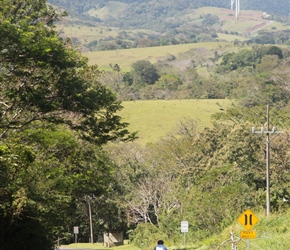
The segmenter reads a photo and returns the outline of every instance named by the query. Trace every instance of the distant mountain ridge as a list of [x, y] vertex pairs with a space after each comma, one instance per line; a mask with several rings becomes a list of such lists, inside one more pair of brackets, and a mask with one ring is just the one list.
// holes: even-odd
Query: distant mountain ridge
[[[62, 7], [74, 16], [88, 16], [92, 10], [105, 10], [108, 5], [123, 3], [126, 8], [123, 8], [123, 12], [121, 16], [122, 18], [127, 17], [128, 20], [131, 16], [133, 17], [138, 14], [141, 15], [145, 13], [148, 15], [148, 18], [158, 18], [155, 16], [161, 14], [168, 17], [169, 16], [173, 17], [176, 13], [176, 11], [182, 12], [187, 10], [210, 6], [210, 7], [231, 8], [231, 0], [146, 0], [117, 0], [113, 1], [101, 0], [84, 0], [80, 1], [70, 0], [47, 0], [52, 4]], [[282, 0], [278, 1], [268, 0], [240, 0], [241, 10], [257, 10], [266, 12], [277, 15], [284, 16], [284, 17], [289, 16], [290, 10], [290, 4], [289, 0]], [[97, 15], [96, 19], [100, 18], [100, 21], [105, 21]], [[117, 25], [118, 21], [113, 24]]]
[[[145, 1], [141, 0], [116, 0], [119, 2], [123, 2], [129, 4], [135, 3], [136, 4], [144, 3], [151, 4], [157, 3], [161, 4], [165, 6], [169, 4], [170, 5], [175, 5], [181, 7], [179, 8], [186, 7], [184, 8], [193, 7], [207, 7], [205, 6], [215, 7], [228, 8], [231, 4], [231, 0], [181, 0], [173, 1], [153, 0], [149, 0]], [[290, 2], [287, 0], [274, 1], [270, 0], [240, 0], [241, 9], [248, 10], [259, 10], [268, 12], [281, 15], [288, 16], [290, 9]]]
[[[283, 0], [276, 2], [269, 0], [241, 0], [241, 9], [238, 23], [236, 19], [235, 5], [231, 6], [231, 0], [117, 0], [113, 1], [101, 0], [47, 0], [56, 7], [66, 11], [69, 15], [62, 23], [62, 35], [72, 38], [74, 44], [81, 46], [84, 51], [126, 49], [130, 48], [160, 46], [169, 45], [191, 43], [221, 41], [236, 39], [243, 41], [247, 40], [254, 43], [281, 44], [289, 43], [289, 21], [287, 16], [290, 8], [289, 0]], [[231, 35], [230, 37], [223, 35]]]

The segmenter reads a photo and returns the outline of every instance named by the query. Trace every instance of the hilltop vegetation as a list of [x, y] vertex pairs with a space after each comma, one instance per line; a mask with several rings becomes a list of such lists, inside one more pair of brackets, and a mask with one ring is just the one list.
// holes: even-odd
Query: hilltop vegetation
[[[114, 64], [114, 56], [110, 57], [111, 63], [107, 62], [111, 67], [111, 71], [105, 72], [100, 79], [102, 83], [108, 86], [116, 92], [121, 100], [174, 99], [219, 99], [230, 98], [238, 100], [239, 104], [245, 107], [250, 107], [261, 104], [272, 103], [278, 103], [281, 107], [287, 107], [289, 98], [289, 75], [288, 68], [290, 52], [288, 47], [280, 47], [269, 45], [257, 45], [251, 46], [227, 44], [222, 45], [217, 43], [210, 47], [206, 44], [193, 45], [190, 50], [174, 54], [174, 53], [161, 57], [147, 54], [148, 60], [143, 59], [132, 63], [127, 72], [122, 71], [122, 60], [126, 60], [126, 54], [120, 51], [120, 64]], [[139, 51], [141, 57], [148, 51], [142, 49], [138, 50], [133, 50], [137, 60]], [[90, 55], [90, 58], [97, 57], [98, 53]], [[174, 52], [174, 46], [169, 48]]]

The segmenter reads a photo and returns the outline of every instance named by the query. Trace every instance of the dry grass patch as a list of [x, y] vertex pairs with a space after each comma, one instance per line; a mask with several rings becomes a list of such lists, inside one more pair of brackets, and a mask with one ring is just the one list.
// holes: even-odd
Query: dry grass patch
[[192, 49], [203, 48], [210, 50], [217, 49], [224, 47], [229, 44], [225, 42], [221, 42], [215, 43], [209, 42], [207, 43], [199, 43], [185, 44], [155, 47], [139, 48], [128, 49], [107, 51], [102, 51], [86, 52], [82, 54], [89, 59], [89, 64], [93, 65], [94, 64], [98, 65], [100, 69], [104, 70], [108, 70], [110, 64], [118, 64], [122, 71], [130, 71], [131, 64], [139, 60], [147, 60], [153, 63], [157, 62], [170, 54], [178, 58], [179, 54], [184, 53]]
[[158, 100], [136, 101], [131, 101], [123, 102], [124, 109], [120, 113], [120, 115], [124, 121], [130, 124], [128, 128], [131, 131], [139, 131], [138, 136], [140, 137], [137, 141], [142, 144], [153, 143], [157, 142], [159, 139], [175, 129], [180, 122], [186, 119], [191, 119], [196, 121], [199, 129], [201, 129], [207, 126], [211, 126], [211, 117], [213, 113], [221, 112], [220, 107], [226, 109], [233, 101], [225, 99], [222, 100], [211, 99], [207, 100]]

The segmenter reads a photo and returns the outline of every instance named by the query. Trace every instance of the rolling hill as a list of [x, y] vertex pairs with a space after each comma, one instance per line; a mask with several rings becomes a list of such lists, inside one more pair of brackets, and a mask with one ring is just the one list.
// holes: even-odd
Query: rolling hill
[[[90, 1], [83, 1], [81, 6], [75, 1], [49, 0], [55, 6], [59, 6], [69, 13], [69, 16], [57, 24], [60, 35], [65, 37], [69, 37], [75, 45], [80, 47], [84, 51], [101, 51], [147, 47], [205, 42], [228, 41], [241, 41], [250, 40], [263, 32], [277, 33], [289, 30], [287, 19], [272, 13], [279, 13], [277, 12], [266, 12], [272, 5], [263, 6], [265, 2], [259, 1], [250, 5], [246, 1], [242, 2], [241, 10], [237, 20], [236, 11], [230, 7], [230, 1], [198, 1], [183, 1], [177, 2], [173, 1], [169, 2], [161, 1]], [[279, 10], [289, 10], [284, 0], [276, 4]], [[279, 34], [277, 36], [286, 36], [285, 41], [288, 39], [287, 34]]]
[[[84, 17], [84, 16], [91, 15], [94, 10], [101, 15], [97, 17], [101, 20], [113, 21], [114, 18], [123, 18], [128, 20], [137, 14], [137, 15], [148, 14], [146, 20], [139, 20], [145, 24], [150, 19], [158, 19], [158, 17], [173, 16], [172, 14], [177, 12], [181, 13], [186, 10], [196, 9], [202, 7], [207, 7], [230, 8], [231, 4], [231, 0], [181, 0], [177, 1], [155, 0], [139, 1], [141, 0], [117, 0], [113, 1], [99, 0], [71, 1], [73, 0], [49, 0], [50, 3], [62, 7], [68, 11], [73, 15]], [[289, 2], [286, 0], [277, 1], [265, 0], [241, 0], [241, 10], [256, 10], [271, 13], [282, 16], [288, 16], [289, 12]], [[111, 20], [108, 20], [109, 15]]]

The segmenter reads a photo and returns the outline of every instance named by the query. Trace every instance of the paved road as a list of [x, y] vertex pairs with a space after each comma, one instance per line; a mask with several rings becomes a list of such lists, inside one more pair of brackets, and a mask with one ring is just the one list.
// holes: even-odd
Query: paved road
[[74, 248], [69, 248], [61, 247], [58, 249], [63, 250], [90, 250], [86, 248], [78, 248], [80, 247]]
[[91, 250], [93, 249], [84, 248], [76, 246], [75, 248], [68, 248], [65, 246], [61, 246], [60, 245], [59, 250]]
[[69, 248], [61, 247], [58, 249], [63, 250], [90, 250], [87, 248]]

